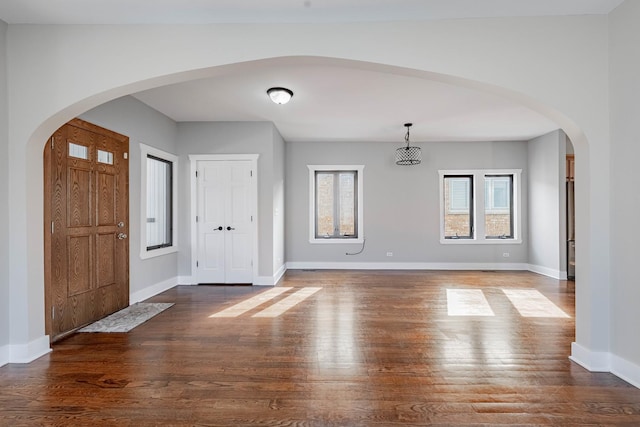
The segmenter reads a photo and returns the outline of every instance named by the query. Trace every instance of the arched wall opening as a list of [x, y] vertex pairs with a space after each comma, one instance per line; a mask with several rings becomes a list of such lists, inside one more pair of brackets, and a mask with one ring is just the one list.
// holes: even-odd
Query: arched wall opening
[[[565, 115], [527, 95], [509, 89], [456, 76], [368, 62], [320, 57], [276, 57], [257, 61], [307, 61], [311, 63], [328, 63], [380, 72], [397, 74], [462, 86], [499, 95], [532, 109], [555, 121], [573, 143], [577, 159], [576, 172], [580, 179], [581, 191], [577, 192], [577, 204], [581, 213], [576, 224], [577, 234], [587, 237], [591, 224], [589, 209], [589, 146], [585, 135], [579, 127]], [[233, 64], [203, 68], [130, 82], [129, 84], [94, 94], [60, 110], [46, 119], [33, 130], [26, 147], [27, 162], [31, 164], [42, 164], [42, 150], [47, 139], [56, 129], [71, 119], [99, 105], [122, 96], [155, 87], [233, 72], [244, 67], [250, 67], [255, 60]], [[15, 336], [23, 333], [32, 339], [42, 335], [44, 329], [43, 306], [44, 302], [43, 251], [43, 238], [37, 227], [29, 233], [24, 251], [30, 255], [26, 263], [28, 289], [23, 294], [15, 296], [22, 306], [27, 308], [26, 323], [27, 330], [13, 330]], [[587, 267], [591, 249], [586, 237], [576, 256], [578, 266], [584, 263], [585, 267], [579, 268], [576, 276], [580, 286], [576, 286], [576, 336], [585, 335], [584, 342], [589, 342], [591, 315], [592, 299], [589, 289], [591, 276]], [[26, 197], [26, 205], [32, 222], [42, 225], [42, 196], [43, 184], [42, 167], [28, 173], [29, 187], [32, 191]]]

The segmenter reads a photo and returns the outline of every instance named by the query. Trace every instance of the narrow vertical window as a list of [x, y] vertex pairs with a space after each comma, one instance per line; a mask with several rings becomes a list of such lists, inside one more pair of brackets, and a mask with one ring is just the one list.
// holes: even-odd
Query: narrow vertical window
[[316, 171], [315, 176], [315, 238], [358, 238], [357, 215], [357, 171]]
[[445, 175], [443, 180], [444, 190], [443, 188], [444, 199], [443, 203], [444, 207], [444, 239], [473, 239], [473, 175]]
[[488, 239], [511, 239], [514, 237], [513, 214], [513, 175], [485, 175], [485, 237]]
[[173, 178], [172, 174], [173, 170], [173, 162], [156, 157], [151, 155], [147, 155], [146, 164], [147, 175], [146, 208], [146, 249], [151, 250], [173, 246], [173, 214], [172, 209], [173, 203], [172, 184]]
[[309, 242], [313, 244], [343, 244], [364, 243], [365, 238], [363, 223], [363, 177], [364, 165], [307, 165], [309, 172]]

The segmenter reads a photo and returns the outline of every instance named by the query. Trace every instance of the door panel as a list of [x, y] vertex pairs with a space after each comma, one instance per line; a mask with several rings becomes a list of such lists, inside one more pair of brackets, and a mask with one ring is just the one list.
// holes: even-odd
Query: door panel
[[[219, 277], [213, 275], [223, 271], [223, 267], [220, 262], [223, 260], [224, 242], [224, 238], [222, 232], [215, 233], [217, 232], [208, 232], [204, 233], [205, 243], [203, 261], [203, 268], [209, 271], [212, 276], [210, 277]], [[223, 280], [223, 276], [220, 276], [219, 280]], [[214, 281], [211, 283], [218, 283]]]
[[[229, 268], [231, 269], [233, 277], [234, 275], [241, 274], [242, 270], [246, 270], [251, 267], [250, 258], [246, 256], [247, 252], [251, 246], [247, 233], [239, 233], [235, 232], [230, 234], [230, 248], [228, 252], [230, 254], [229, 259]], [[237, 276], [236, 279], [241, 282], [243, 276]]]
[[90, 256], [91, 242], [90, 244], [91, 237], [88, 235], [80, 235], [76, 236], [69, 236], [68, 241], [68, 246], [67, 269], [69, 273], [68, 278], [68, 295], [73, 296], [90, 290], [91, 267]]
[[117, 238], [128, 235], [128, 161], [125, 154], [128, 150], [128, 138], [75, 118], [56, 132], [45, 147], [45, 295], [47, 333], [54, 339], [127, 306], [129, 298], [128, 243], [127, 238]]
[[252, 253], [253, 247], [251, 190], [252, 174], [250, 161], [199, 161], [197, 165], [198, 175], [198, 254], [197, 275], [199, 283], [253, 283]]
[[67, 212], [68, 216], [67, 227], [73, 227], [91, 226], [91, 218], [90, 211], [90, 193], [91, 171], [72, 167], [68, 171], [68, 185], [67, 183], [68, 193]]
[[219, 202], [224, 196], [223, 171], [214, 164], [204, 164], [199, 173], [199, 182], [198, 193], [199, 197], [198, 222], [199, 259], [198, 263], [199, 283], [224, 283], [224, 231], [219, 229], [224, 226], [224, 205]]
[[96, 177], [98, 194], [97, 203], [98, 225], [115, 225], [116, 221], [116, 183], [115, 185], [116, 179], [113, 173], [102, 173], [98, 172]]
[[97, 260], [96, 258], [98, 277], [98, 281], [97, 286], [100, 287], [115, 284], [115, 269], [116, 265], [115, 240], [113, 234], [109, 233], [107, 234], [99, 234], [97, 237]]
[[250, 283], [252, 279], [252, 242], [251, 237], [252, 233], [250, 204], [251, 166], [250, 162], [242, 161], [228, 162], [230, 180], [228, 185], [227, 208], [227, 221], [231, 224], [232, 230], [226, 232], [226, 275], [227, 283]]

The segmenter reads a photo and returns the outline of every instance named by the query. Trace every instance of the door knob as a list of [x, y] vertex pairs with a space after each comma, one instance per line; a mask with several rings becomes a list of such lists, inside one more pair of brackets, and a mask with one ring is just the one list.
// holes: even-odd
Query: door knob
[[127, 234], [123, 233], [118, 233], [117, 238], [121, 240], [125, 239], [127, 238]]
[[125, 223], [121, 221], [117, 224], [117, 227], [122, 228], [125, 226]]
[[229, 226], [226, 227], [226, 229], [229, 231], [234, 230], [236, 229]]
[[221, 231], [224, 229], [222, 228], [224, 227], [220, 226], [216, 228], [214, 228], [214, 231], [219, 230], [217, 231]]

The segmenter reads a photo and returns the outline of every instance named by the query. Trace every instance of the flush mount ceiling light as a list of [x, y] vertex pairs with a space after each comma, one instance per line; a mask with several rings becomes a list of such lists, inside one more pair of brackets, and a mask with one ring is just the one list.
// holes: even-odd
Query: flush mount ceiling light
[[280, 105], [285, 104], [289, 102], [293, 95], [292, 91], [286, 88], [280, 87], [273, 87], [269, 89], [268, 88], [267, 93], [273, 102]]
[[410, 146], [410, 142], [409, 140], [410, 134], [409, 130], [413, 123], [405, 123], [404, 125], [407, 129], [405, 137], [406, 147], [401, 147], [396, 150], [395, 158], [396, 164], [401, 165], [415, 165], [421, 163], [421, 147]]

